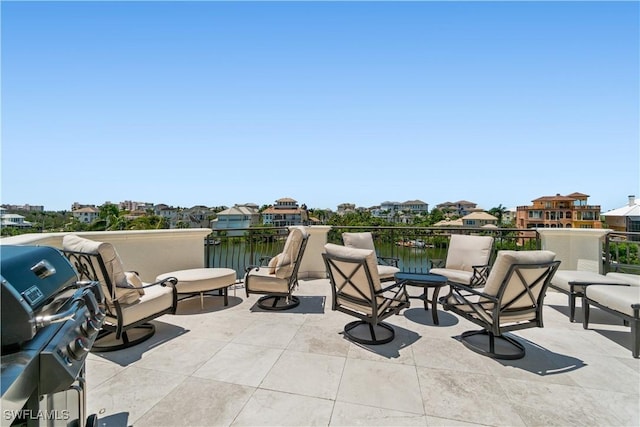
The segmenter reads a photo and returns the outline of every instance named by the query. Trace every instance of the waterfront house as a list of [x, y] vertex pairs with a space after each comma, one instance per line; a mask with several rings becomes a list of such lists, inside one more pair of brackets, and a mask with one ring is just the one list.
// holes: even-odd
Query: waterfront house
[[[248, 203], [249, 204], [237, 204], [230, 208], [224, 210], [217, 213], [217, 218], [213, 219], [210, 223], [211, 228], [216, 231], [221, 231], [225, 230], [247, 228], [253, 225], [259, 224], [260, 216], [257, 205]], [[244, 234], [244, 232], [240, 230], [226, 232], [228, 236], [240, 236]]]
[[99, 217], [99, 211], [96, 207], [90, 206], [86, 206], [73, 210], [72, 213], [73, 217], [77, 220], [82, 223], [89, 224], [91, 223]]
[[305, 224], [308, 220], [308, 215], [306, 209], [299, 207], [298, 202], [291, 198], [283, 198], [276, 200], [274, 205], [266, 209], [262, 213], [263, 224], [277, 227], [281, 227], [299, 225]]
[[564, 196], [557, 194], [554, 196], [545, 196], [532, 200], [533, 205], [525, 206], [518, 206], [516, 216], [516, 227], [523, 229], [528, 228], [601, 228], [602, 224], [600, 220], [600, 205], [589, 205], [587, 201], [589, 195], [577, 192]]
[[628, 197], [628, 205], [606, 212], [602, 214], [608, 228], [618, 231], [629, 232], [640, 232], [640, 198], [636, 198], [634, 194]]

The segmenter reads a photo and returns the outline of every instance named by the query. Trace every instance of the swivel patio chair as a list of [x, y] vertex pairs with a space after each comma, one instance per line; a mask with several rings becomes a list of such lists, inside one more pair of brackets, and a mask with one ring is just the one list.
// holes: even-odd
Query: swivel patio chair
[[525, 348], [520, 342], [504, 333], [534, 327], [543, 327], [543, 302], [547, 288], [561, 261], [555, 261], [555, 254], [550, 251], [510, 251], [504, 250], [498, 252], [496, 260], [483, 289], [475, 288], [458, 283], [450, 283], [450, 293], [441, 300], [444, 309], [449, 310], [482, 327], [481, 331], [468, 331], [461, 334], [461, 341], [466, 347], [481, 354], [498, 359], [518, 359], [525, 356]]
[[[346, 232], [342, 234], [344, 246], [352, 248], [372, 250], [376, 253], [373, 237], [371, 232], [360, 232], [354, 233]], [[395, 273], [399, 273], [398, 262], [398, 258], [388, 257], [377, 256], [377, 269], [378, 275], [381, 281], [385, 281], [394, 280]]]
[[291, 227], [282, 252], [270, 259], [268, 265], [258, 266], [249, 266], [246, 271], [244, 282], [247, 297], [251, 294], [266, 294], [258, 300], [257, 305], [264, 310], [284, 310], [291, 309], [299, 305], [300, 301], [292, 293], [298, 284], [297, 276], [300, 265], [309, 236], [305, 227]]
[[360, 344], [375, 345], [388, 343], [394, 339], [395, 333], [392, 326], [382, 321], [410, 306], [408, 296], [403, 284], [395, 283], [383, 289], [378, 274], [376, 255], [373, 250], [351, 248], [332, 244], [326, 244], [323, 257], [332, 287], [332, 309], [345, 313], [360, 319], [349, 323], [344, 327], [344, 334], [351, 340]]
[[445, 276], [451, 282], [460, 283], [475, 287], [483, 286], [488, 276], [490, 268], [489, 260], [490, 261], [494, 239], [490, 236], [479, 236], [454, 234], [450, 236], [449, 246], [447, 252], [445, 266], [430, 269], [429, 273]]
[[81, 280], [99, 281], [105, 297], [106, 318], [91, 351], [114, 351], [138, 344], [150, 338], [155, 332], [155, 327], [150, 321], [164, 314], [174, 314], [177, 306], [176, 278], [172, 277], [153, 283], [143, 283], [135, 272], [125, 272], [120, 258], [112, 244], [90, 240], [74, 235], [66, 235], [63, 239], [63, 253], [75, 268]]

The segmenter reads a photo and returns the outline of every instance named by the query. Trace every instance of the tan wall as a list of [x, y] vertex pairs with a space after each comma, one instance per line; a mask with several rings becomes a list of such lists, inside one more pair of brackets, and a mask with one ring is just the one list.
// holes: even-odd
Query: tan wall
[[0, 245], [44, 245], [62, 249], [62, 240], [65, 234], [73, 234], [93, 240], [112, 243], [118, 252], [123, 262], [125, 269], [137, 271], [145, 282], [154, 282], [157, 275], [172, 271], [193, 268], [199, 268], [205, 266], [204, 251], [204, 239], [212, 230], [205, 229], [188, 229], [120, 231], [26, 234], [18, 236], [4, 238], [0, 240]]

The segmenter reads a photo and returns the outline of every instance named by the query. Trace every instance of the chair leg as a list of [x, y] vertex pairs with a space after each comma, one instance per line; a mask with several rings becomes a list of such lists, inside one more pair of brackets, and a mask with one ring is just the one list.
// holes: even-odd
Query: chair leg
[[569, 295], [569, 305], [570, 313], [569, 318], [570, 322], [574, 322], [575, 321], [576, 301], [576, 294], [572, 292]]
[[100, 332], [91, 349], [94, 352], [107, 352], [120, 350], [140, 344], [153, 336], [155, 332], [155, 325], [148, 323], [144, 323], [122, 332], [121, 337], [117, 339], [115, 331], [106, 331], [104, 330]]
[[493, 333], [486, 330], [480, 330], [478, 331], [468, 331], [461, 334], [461, 340], [464, 345], [471, 350], [483, 355], [497, 359], [513, 360], [525, 357], [525, 347], [515, 339], [506, 335], [495, 336]]
[[583, 321], [583, 328], [588, 330], [588, 326], [590, 314], [590, 308], [589, 303], [586, 297], [587, 296], [582, 295], [582, 301]]
[[377, 324], [374, 324], [361, 320], [348, 323], [344, 328], [344, 335], [356, 343], [367, 345], [377, 345], [389, 343], [394, 339], [395, 335], [394, 329], [391, 325], [381, 322]]
[[258, 307], [264, 310], [275, 311], [280, 311], [285, 310], [292, 309], [298, 306], [300, 302], [299, 298], [295, 296], [284, 297], [280, 296], [267, 295], [260, 298], [257, 302]]
[[634, 358], [640, 358], [640, 320], [632, 320], [631, 322], [632, 348], [632, 353]]

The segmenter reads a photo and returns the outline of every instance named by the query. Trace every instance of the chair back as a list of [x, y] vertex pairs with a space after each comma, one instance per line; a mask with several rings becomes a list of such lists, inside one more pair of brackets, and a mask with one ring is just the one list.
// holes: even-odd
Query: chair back
[[380, 298], [376, 298], [375, 293], [381, 289], [380, 279], [377, 270], [377, 259], [374, 251], [367, 249], [350, 248], [329, 243], [325, 245], [325, 251], [323, 257], [332, 287], [333, 303], [333, 310], [337, 310], [342, 306], [358, 312], [370, 314], [377, 313], [377, 305]]
[[291, 227], [282, 252], [278, 256], [278, 261], [275, 268], [275, 276], [282, 279], [288, 279], [297, 277], [298, 270], [305, 250], [308, 239], [308, 233], [304, 227]]
[[350, 232], [342, 233], [342, 237], [344, 246], [349, 248], [366, 249], [375, 251], [375, 247], [373, 237], [371, 232], [358, 232], [354, 233]]
[[472, 272], [474, 266], [488, 265], [491, 255], [494, 239], [490, 236], [479, 236], [456, 234], [452, 234], [449, 243], [446, 259], [445, 268], [448, 269]]
[[541, 314], [544, 296], [552, 278], [558, 268], [560, 261], [555, 259], [555, 253], [545, 250], [523, 251], [503, 250], [499, 251], [484, 288], [483, 293], [497, 298], [496, 310], [499, 310], [501, 321], [513, 321], [532, 320], [536, 318], [541, 319]]
[[123, 265], [120, 258], [112, 244], [104, 242], [95, 241], [83, 238], [76, 235], [66, 235], [63, 239], [63, 253], [75, 268], [78, 273], [80, 280], [91, 280], [100, 282], [108, 308], [112, 307], [115, 301], [125, 304], [130, 304], [138, 301], [143, 291], [132, 289], [127, 280]]

